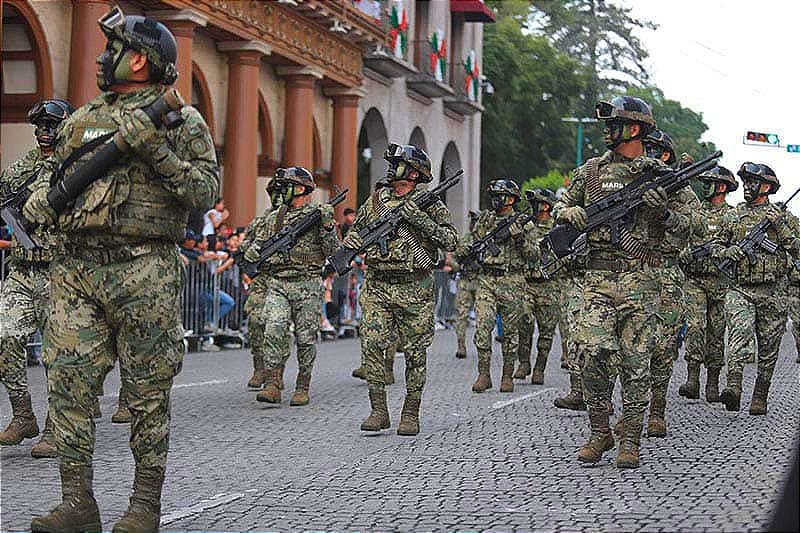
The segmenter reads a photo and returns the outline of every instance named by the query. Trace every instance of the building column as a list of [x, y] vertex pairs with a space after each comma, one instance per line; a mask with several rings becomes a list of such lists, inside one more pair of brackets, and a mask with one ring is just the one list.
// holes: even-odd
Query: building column
[[313, 93], [315, 80], [322, 78], [322, 74], [314, 69], [307, 67], [278, 67], [277, 74], [285, 78], [286, 85], [285, 118], [284, 136], [285, 136], [284, 152], [281, 159], [284, 166], [302, 166], [313, 173]]
[[100, 29], [97, 21], [110, 10], [107, 0], [72, 0], [72, 14], [68, 90], [68, 99], [75, 108], [80, 107], [99, 94], [96, 75], [97, 67], [96, 59], [102, 52], [106, 45], [107, 39]]
[[351, 88], [330, 88], [325, 90], [326, 96], [332, 97], [334, 110], [333, 123], [333, 140], [331, 165], [332, 185], [338, 186], [340, 190], [350, 189], [346, 199], [336, 207], [337, 220], [341, 217], [346, 207], [356, 208], [357, 194], [357, 156], [358, 125], [357, 114], [359, 100], [366, 94], [363, 90]]
[[178, 79], [174, 84], [186, 102], [191, 103], [192, 97], [192, 51], [195, 27], [205, 27], [208, 21], [207, 17], [191, 9], [183, 9], [181, 10], [163, 10], [147, 12], [147, 17], [162, 21], [173, 34], [178, 44], [177, 61]]
[[258, 132], [258, 88], [261, 56], [271, 54], [271, 48], [261, 41], [230, 41], [217, 43], [218, 50], [228, 53], [228, 64], [229, 68], [225, 133], [223, 183], [224, 181], [223, 196], [231, 215], [229, 220], [232, 226], [244, 226], [254, 218], [256, 210], [256, 182], [258, 167], [257, 154]]

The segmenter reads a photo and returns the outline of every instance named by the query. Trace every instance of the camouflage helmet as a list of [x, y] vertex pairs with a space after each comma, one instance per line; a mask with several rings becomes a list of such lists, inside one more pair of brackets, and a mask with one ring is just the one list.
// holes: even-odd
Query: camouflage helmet
[[731, 171], [724, 167], [720, 166], [717, 166], [703, 172], [697, 177], [701, 180], [713, 181], [727, 184], [726, 192], [732, 192], [738, 189], [739, 183], [734, 177]]
[[649, 157], [655, 158], [660, 160], [663, 152], [669, 152], [669, 158], [665, 163], [668, 165], [672, 165], [677, 161], [674, 148], [674, 144], [670, 136], [662, 130], [654, 129], [643, 139], [643, 141]]
[[177, 80], [177, 43], [174, 36], [166, 26], [160, 22], [138, 15], [125, 15], [117, 5], [97, 22], [109, 41], [120, 40], [124, 45], [145, 55], [153, 68], [156, 79], [152, 80], [169, 86]]
[[[403, 145], [391, 143], [387, 148], [384, 154], [384, 159], [392, 166], [397, 166], [401, 161], [409, 167], [419, 173], [418, 183], [428, 183], [432, 181], [431, 163], [430, 159], [424, 150], [413, 145]], [[394, 179], [397, 179], [398, 173], [394, 172]]]
[[501, 178], [493, 180], [488, 184], [487, 191], [490, 195], [507, 195], [515, 197], [518, 201], [521, 197], [520, 187], [513, 180], [505, 178]]
[[538, 202], [543, 203], [547, 203], [552, 208], [555, 204], [557, 200], [555, 193], [548, 189], [540, 188], [536, 188], [525, 192], [527, 200], [531, 203]]
[[308, 193], [317, 188], [312, 174], [308, 170], [302, 167], [288, 167], [286, 168], [278, 168], [275, 172], [273, 180], [270, 183], [270, 187], [272, 184], [285, 183], [290, 183], [306, 187]]
[[778, 191], [780, 187], [780, 183], [776, 176], [775, 172], [768, 166], [764, 164], [745, 162], [741, 166], [737, 174], [743, 181], [749, 178], [764, 182], [770, 183], [771, 186], [768, 194], [772, 194]]
[[616, 119], [620, 119], [624, 121], [637, 122], [652, 128], [656, 128], [656, 122], [653, 116], [650, 106], [643, 100], [637, 97], [621, 96], [614, 97], [610, 102], [599, 102], [595, 107], [595, 115], [598, 120], [609, 121]]

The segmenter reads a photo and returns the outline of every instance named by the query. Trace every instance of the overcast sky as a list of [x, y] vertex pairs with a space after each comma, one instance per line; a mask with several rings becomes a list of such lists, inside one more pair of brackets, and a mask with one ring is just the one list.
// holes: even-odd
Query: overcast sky
[[[649, 64], [655, 84], [664, 91], [665, 95], [702, 114], [709, 129], [702, 140], [712, 140], [725, 154], [721, 163], [735, 173], [743, 161], [765, 162], [775, 171], [782, 185], [776, 199], [785, 199], [800, 186], [800, 153], [788, 153], [785, 147], [772, 148], [743, 145], [742, 138], [747, 130], [779, 133], [782, 144], [800, 144], [800, 72], [798, 56], [800, 49], [800, 0], [747, 1], [743, 0], [617, 0], [633, 8], [634, 16], [651, 20], [659, 25], [659, 29], [641, 31], [639, 36], [650, 53]], [[800, 194], [792, 202], [793, 212], [800, 213]], [[736, 203], [742, 199], [741, 188], [732, 195]]]

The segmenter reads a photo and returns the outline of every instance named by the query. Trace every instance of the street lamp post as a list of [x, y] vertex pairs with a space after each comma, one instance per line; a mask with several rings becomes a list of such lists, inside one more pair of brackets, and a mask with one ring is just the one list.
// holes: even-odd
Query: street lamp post
[[581, 166], [583, 163], [583, 158], [582, 154], [583, 150], [583, 125], [587, 123], [595, 123], [599, 122], [598, 119], [587, 117], [563, 117], [562, 122], [577, 123], [577, 145], [576, 168]]

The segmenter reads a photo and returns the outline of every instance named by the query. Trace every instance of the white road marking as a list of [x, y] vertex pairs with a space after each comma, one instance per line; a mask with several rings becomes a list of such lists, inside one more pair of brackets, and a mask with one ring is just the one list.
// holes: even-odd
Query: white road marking
[[495, 402], [489, 408], [495, 410], [500, 409], [521, 401], [529, 399], [551, 391], [556, 390], [553, 388], [547, 388], [538, 391], [520, 396], [509, 400]]
[[[226, 379], [223, 380], [212, 380], [200, 382], [195, 382], [173, 385], [172, 389], [186, 388], [210, 385], [226, 384], [229, 381]], [[109, 394], [102, 396], [105, 398], [118, 398], [120, 394]]]
[[233, 493], [229, 494], [221, 493], [211, 498], [204, 500], [192, 506], [174, 511], [162, 516], [159, 524], [163, 526], [172, 522], [198, 514], [206, 510], [233, 502], [245, 496], [245, 493]]

